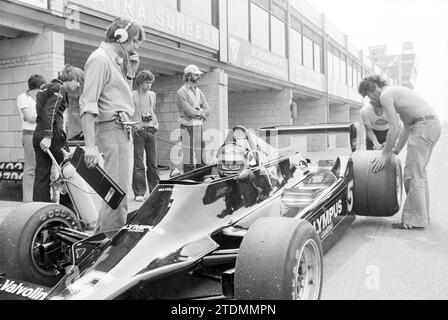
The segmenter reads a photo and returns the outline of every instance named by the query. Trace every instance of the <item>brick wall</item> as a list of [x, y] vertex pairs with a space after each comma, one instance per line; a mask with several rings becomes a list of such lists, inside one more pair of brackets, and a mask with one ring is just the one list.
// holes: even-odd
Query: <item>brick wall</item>
[[[329, 111], [329, 115], [330, 123], [350, 122], [350, 109], [349, 105], [331, 105]], [[339, 148], [343, 148], [349, 145], [349, 136], [346, 134], [340, 134], [336, 135], [336, 146]]]
[[[258, 128], [266, 126], [287, 125], [292, 124], [291, 110], [292, 94], [292, 90], [283, 90], [279, 91], [262, 91], [243, 93], [229, 93], [229, 129], [240, 125], [252, 130], [259, 136]], [[285, 136], [281, 136], [271, 140], [271, 146], [278, 148], [282, 148], [290, 146], [290, 138]]]
[[[205, 127], [206, 131], [205, 137], [207, 157], [215, 155], [224, 138], [225, 129], [228, 128], [227, 113], [227, 75], [221, 70], [216, 70], [207, 74], [201, 81], [199, 86], [204, 93], [211, 109], [211, 116], [206, 123]], [[180, 141], [179, 117], [178, 108], [176, 102], [176, 91], [184, 84], [182, 76], [173, 76], [157, 78], [152, 89], [157, 95], [156, 113], [160, 124], [160, 129], [159, 136], [168, 139], [173, 142]], [[182, 167], [182, 155], [180, 142], [176, 145], [171, 145], [165, 142], [157, 141], [158, 159], [159, 164], [166, 165], [173, 167]]]
[[229, 93], [229, 124], [230, 128], [240, 125], [244, 126], [257, 132], [260, 127], [278, 125], [291, 125], [291, 110], [292, 92], [289, 90], [282, 90], [280, 91], [264, 91], [244, 93]]
[[358, 140], [358, 149], [365, 149], [365, 145], [366, 135], [364, 125], [362, 124], [362, 120], [360, 114], [360, 108], [358, 107], [350, 107], [349, 115], [350, 119], [351, 122], [355, 123], [358, 133], [357, 132]]
[[[294, 121], [295, 125], [311, 124], [320, 123], [327, 123], [327, 110], [328, 102], [326, 98], [322, 98], [320, 99], [314, 99], [308, 100], [300, 99], [296, 101], [298, 108], [298, 117]], [[308, 152], [314, 152], [325, 151], [327, 148], [327, 135], [312, 135], [307, 141], [307, 148]]]
[[300, 99], [296, 100], [297, 105], [298, 109], [298, 117], [294, 120], [294, 124], [298, 125], [300, 124], [327, 123], [326, 114], [327, 106], [328, 104], [325, 98], [317, 99], [308, 100]]
[[41, 74], [49, 81], [56, 76], [58, 71], [62, 70], [64, 65], [64, 35], [52, 32], [48, 32], [39, 35], [9, 40], [0, 40], [0, 162], [7, 161], [19, 161], [23, 160], [22, 136], [21, 120], [16, 105], [16, 98], [28, 89], [27, 81], [30, 76], [34, 74]]

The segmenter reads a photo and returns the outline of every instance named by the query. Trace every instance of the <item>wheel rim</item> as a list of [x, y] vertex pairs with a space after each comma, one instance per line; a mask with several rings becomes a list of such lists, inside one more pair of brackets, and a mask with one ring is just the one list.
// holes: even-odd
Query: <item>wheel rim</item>
[[58, 276], [60, 273], [57, 269], [58, 264], [62, 262], [66, 262], [70, 259], [67, 253], [70, 247], [55, 239], [54, 240], [50, 233], [50, 229], [60, 227], [70, 228], [71, 227], [70, 223], [62, 219], [56, 218], [47, 221], [39, 227], [35, 234], [31, 243], [31, 257], [34, 268], [38, 270], [42, 274], [46, 276]]
[[293, 274], [293, 300], [315, 300], [319, 299], [321, 285], [322, 263], [318, 245], [313, 239], [309, 239], [300, 251], [296, 250], [296, 259], [297, 263], [294, 267]]

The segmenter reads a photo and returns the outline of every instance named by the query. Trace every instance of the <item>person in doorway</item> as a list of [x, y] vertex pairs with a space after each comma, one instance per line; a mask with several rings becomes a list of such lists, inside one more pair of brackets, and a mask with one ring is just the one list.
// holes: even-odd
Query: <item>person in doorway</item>
[[35, 179], [33, 190], [33, 202], [51, 202], [50, 186], [51, 182], [51, 171], [53, 163], [51, 157], [47, 152], [50, 151], [59, 165], [64, 159], [64, 154], [62, 149], [66, 147], [66, 134], [64, 130], [64, 112], [68, 106], [68, 101], [67, 90], [76, 90], [80, 85], [83, 80], [84, 73], [81, 69], [67, 65], [62, 72], [59, 73], [58, 78], [53, 80], [50, 84], [44, 86], [41, 91], [37, 94], [36, 103], [37, 116], [36, 121], [37, 125], [33, 137], [33, 144], [36, 162]]
[[[401, 223], [394, 223], [392, 228], [404, 229], [408, 230], [425, 228], [430, 222], [430, 198], [428, 180], [426, 168], [430, 160], [433, 149], [441, 136], [441, 124], [432, 106], [416, 92], [408, 88], [400, 86], [389, 87], [386, 81], [379, 74], [364, 78], [359, 87], [359, 93], [364, 97], [368, 96], [374, 105], [381, 105], [389, 122], [390, 127], [384, 150], [372, 163], [372, 169], [374, 173], [381, 171], [385, 166], [387, 160], [393, 152], [398, 155], [407, 142], [407, 154], [404, 172], [404, 183], [407, 194], [407, 198], [404, 205]], [[400, 131], [400, 127], [397, 112], [403, 123], [403, 127]]]
[[203, 157], [204, 143], [203, 139], [204, 123], [210, 115], [210, 108], [203, 92], [198, 88], [198, 84], [203, 74], [196, 65], [188, 65], [184, 71], [184, 80], [185, 84], [178, 90], [176, 100], [180, 116], [179, 119], [181, 131], [183, 148], [183, 163], [184, 173], [188, 172], [200, 167], [204, 166]]
[[[135, 109], [134, 121], [138, 123], [134, 125], [133, 135], [134, 153], [134, 162], [132, 186], [136, 202], [143, 202], [146, 191], [146, 179], [147, 181], [150, 194], [160, 181], [157, 165], [157, 159], [156, 144], [154, 136], [159, 130], [159, 124], [155, 113], [156, 99], [156, 94], [150, 90], [155, 79], [154, 75], [148, 70], [144, 70], [139, 72], [136, 78], [136, 82], [138, 89], [133, 92], [133, 96]], [[144, 155], [146, 152], [146, 174], [145, 172]]]
[[380, 150], [384, 149], [385, 144], [387, 136], [389, 129], [389, 122], [385, 115], [385, 112], [381, 106], [377, 105], [369, 104], [362, 108], [360, 112], [361, 118], [364, 125], [365, 130], [366, 134], [366, 150]]
[[33, 146], [33, 136], [36, 126], [36, 120], [37, 116], [36, 107], [36, 97], [39, 90], [46, 82], [43, 76], [39, 75], [32, 75], [28, 81], [28, 90], [17, 97], [17, 106], [21, 116], [22, 122], [23, 137], [22, 141], [24, 150], [24, 165], [22, 185], [23, 195], [23, 202], [28, 203], [33, 201], [33, 188], [35, 176], [35, 154]]
[[[123, 190], [128, 191], [130, 172], [131, 137], [132, 129], [129, 124], [135, 112], [132, 91], [132, 84], [139, 66], [140, 62], [137, 52], [141, 43], [145, 40], [145, 32], [142, 27], [129, 17], [119, 17], [113, 21], [106, 31], [106, 38], [99, 48], [90, 55], [85, 66], [86, 77], [83, 92], [80, 98], [80, 113], [85, 141], [85, 155], [84, 159], [87, 167], [93, 167], [97, 164], [102, 153], [105, 159], [104, 169]], [[128, 209], [126, 196], [115, 211], [104, 201], [100, 210], [96, 232], [104, 232], [118, 230], [126, 224]]]

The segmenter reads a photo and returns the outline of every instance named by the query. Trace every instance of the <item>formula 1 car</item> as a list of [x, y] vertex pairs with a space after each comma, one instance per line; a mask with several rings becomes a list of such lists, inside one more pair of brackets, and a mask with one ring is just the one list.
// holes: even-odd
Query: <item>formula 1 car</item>
[[[356, 151], [356, 130], [353, 124], [324, 124], [326, 125], [273, 127], [260, 129], [263, 139], [244, 127], [234, 127], [217, 154], [217, 163], [160, 182], [140, 209], [129, 214], [128, 223], [120, 231], [91, 235], [86, 233], [79, 214], [62, 205], [38, 203], [24, 205], [7, 216], [0, 226], [0, 287], [0, 298], [69, 300], [138, 299], [244, 299], [257, 300], [320, 299], [323, 282], [323, 254], [330, 249], [355, 219], [356, 215], [390, 217], [397, 213], [401, 206], [402, 182], [400, 161], [393, 155], [382, 172], [374, 175], [368, 167], [376, 152]], [[299, 145], [305, 146], [301, 153], [290, 148]], [[273, 148], [271, 141], [278, 145], [286, 148]]]

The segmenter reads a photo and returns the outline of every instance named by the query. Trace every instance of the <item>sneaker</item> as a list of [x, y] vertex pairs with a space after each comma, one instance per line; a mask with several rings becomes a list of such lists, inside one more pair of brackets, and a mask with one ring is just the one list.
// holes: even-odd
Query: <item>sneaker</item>
[[144, 197], [142, 196], [136, 196], [135, 199], [135, 201], [140, 202], [144, 202]]

